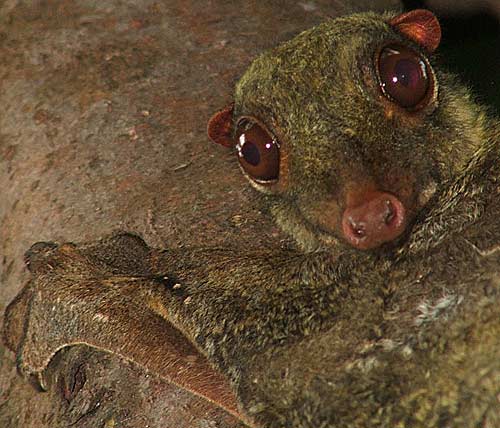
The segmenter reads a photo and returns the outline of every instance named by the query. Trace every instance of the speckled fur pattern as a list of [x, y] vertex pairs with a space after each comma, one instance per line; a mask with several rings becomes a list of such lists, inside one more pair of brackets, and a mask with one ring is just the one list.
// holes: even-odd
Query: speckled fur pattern
[[[349, 181], [361, 181], [365, 175], [396, 193], [405, 183], [384, 183], [390, 173], [399, 176], [410, 170], [414, 183], [410, 184], [415, 194], [421, 194], [430, 188], [442, 189], [459, 175], [488, 138], [487, 115], [483, 109], [474, 104], [468, 91], [452, 76], [431, 65], [436, 76], [436, 100], [420, 112], [408, 114], [395, 108], [390, 114], [378, 87], [373, 58], [379, 47], [390, 43], [403, 43], [426, 55], [422, 48], [398, 34], [387, 23], [390, 15], [362, 14], [329, 21], [258, 57], [237, 85], [235, 97], [234, 118], [247, 114], [259, 118], [281, 141], [287, 167], [286, 188], [270, 197], [273, 212], [279, 225], [296, 239], [307, 251], [343, 246], [337, 236], [328, 235], [316, 224], [313, 212], [320, 202], [333, 197], [340, 200]], [[421, 211], [433, 191], [415, 209]]]
[[[493, 427], [500, 426], [500, 274], [499, 123], [472, 101], [468, 91], [435, 66], [440, 91], [435, 107], [415, 120], [395, 115], [390, 121], [380, 112], [381, 100], [364, 86], [360, 70], [369, 66], [375, 46], [388, 39], [406, 42], [387, 25], [388, 15], [363, 14], [329, 21], [300, 35], [257, 59], [236, 87], [235, 112], [269, 118], [267, 125], [287, 141], [291, 182], [285, 192], [267, 197], [282, 227], [296, 238], [303, 249], [250, 251], [245, 248], [209, 248], [166, 250], [148, 248], [138, 237], [121, 234], [91, 245], [36, 246], [27, 256], [33, 279], [7, 313], [6, 332], [11, 348], [17, 348], [20, 368], [27, 374], [40, 374], [57, 349], [77, 343], [93, 343], [154, 370], [166, 370], [151, 338], [164, 334], [160, 321], [173, 325], [228, 379], [247, 424], [262, 428]], [[410, 168], [418, 173], [417, 189], [424, 190], [432, 180], [437, 186], [398, 245], [364, 253], [348, 247], [334, 236], [324, 236], [307, 219], [307, 204], [327, 191], [321, 178], [337, 171], [339, 188], [352, 170], [364, 168], [374, 171], [389, 158], [397, 168]], [[56, 307], [59, 301], [72, 300], [74, 307], [55, 312], [63, 315], [52, 324], [46, 320], [47, 307]], [[148, 321], [146, 334], [135, 326], [130, 336], [114, 321], [127, 320], [133, 309], [134, 324]], [[369, 146], [347, 156], [343, 149], [355, 140]], [[103, 286], [112, 291], [113, 303], [99, 297]], [[95, 319], [101, 311], [109, 318], [107, 325]], [[25, 328], [14, 321], [25, 316]]]

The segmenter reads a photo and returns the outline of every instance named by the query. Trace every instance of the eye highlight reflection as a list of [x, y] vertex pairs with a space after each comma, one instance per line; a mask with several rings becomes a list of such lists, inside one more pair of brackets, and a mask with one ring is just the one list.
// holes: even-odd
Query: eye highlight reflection
[[404, 108], [411, 110], [417, 110], [424, 107], [429, 99], [432, 88], [432, 77], [430, 68], [424, 58], [416, 52], [406, 47], [398, 45], [389, 45], [382, 49], [376, 61], [377, 73], [381, 90], [384, 95], [389, 99]]
[[237, 140], [236, 149], [237, 149], [239, 162], [244, 171], [255, 181], [261, 183], [272, 183], [278, 180], [279, 174], [279, 143], [265, 128], [255, 121], [245, 118], [238, 123], [236, 136]]

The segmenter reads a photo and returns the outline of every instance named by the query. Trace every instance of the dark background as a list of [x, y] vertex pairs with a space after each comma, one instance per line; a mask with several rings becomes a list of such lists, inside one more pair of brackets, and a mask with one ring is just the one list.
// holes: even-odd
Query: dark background
[[428, 8], [435, 11], [440, 20], [443, 33], [442, 43], [439, 49], [441, 60], [449, 69], [460, 75], [465, 82], [473, 88], [475, 93], [480, 101], [489, 105], [498, 115], [500, 108], [500, 2], [493, 0], [489, 3], [475, 0], [463, 1], [458, 1], [450, 8], [451, 2], [406, 0], [402, 2], [407, 9]]
[[[174, 248], [201, 244], [277, 246], [286, 244], [286, 238], [276, 229], [240, 173], [231, 153], [208, 143], [205, 131], [207, 120], [218, 109], [229, 103], [235, 81], [258, 53], [331, 16], [366, 10], [383, 10], [401, 7], [400, 0], [288, 1], [199, 0], [131, 1], [13, 1], [0, 3], [0, 243], [0, 314], [29, 278], [23, 264], [23, 252], [38, 240], [89, 242], [120, 228], [141, 234], [150, 246]], [[61, 352], [49, 366], [49, 390], [41, 394], [15, 372], [15, 355], [0, 344], [0, 427], [11, 428], [77, 427], [130, 428], [236, 428], [239, 423], [212, 405], [173, 386], [119, 358], [80, 346]], [[478, 97], [498, 109], [499, 11], [493, 0], [488, 8], [470, 8], [470, 2], [455, 0], [451, 8], [438, 2], [405, 2], [407, 7], [433, 6], [442, 19], [444, 39], [440, 55], [447, 66], [461, 74], [477, 92]]]

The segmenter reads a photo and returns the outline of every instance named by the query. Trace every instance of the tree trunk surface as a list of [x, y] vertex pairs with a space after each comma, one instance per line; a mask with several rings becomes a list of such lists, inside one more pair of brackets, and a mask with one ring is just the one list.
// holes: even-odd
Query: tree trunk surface
[[[246, 1], [234, 0], [178, 1], [25, 1], [10, 0], [0, 3], [0, 97], [2, 108], [0, 115], [0, 314], [28, 279], [22, 255], [35, 241], [79, 242], [96, 240], [119, 229], [139, 233], [150, 246], [176, 248], [184, 246], [221, 245], [237, 241], [246, 245], [271, 247], [283, 245], [285, 239], [270, 221], [239, 171], [232, 154], [208, 143], [205, 128], [211, 114], [231, 102], [231, 94], [237, 78], [258, 53], [331, 16], [365, 10], [382, 10], [400, 7], [399, 0], [347, 1]], [[120, 358], [81, 346], [60, 352], [49, 366], [53, 381], [46, 393], [40, 393], [16, 373], [14, 355], [0, 343], [0, 427], [129, 427], [224, 428], [241, 426], [236, 419], [210, 403], [172, 385]]]

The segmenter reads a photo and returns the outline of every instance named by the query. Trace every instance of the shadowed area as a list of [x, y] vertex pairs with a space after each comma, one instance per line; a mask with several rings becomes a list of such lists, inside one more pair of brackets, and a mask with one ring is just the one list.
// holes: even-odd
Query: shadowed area
[[[246, 246], [263, 247], [281, 246], [283, 238], [264, 213], [240, 173], [231, 154], [206, 142], [206, 122], [213, 112], [229, 103], [236, 79], [259, 52], [331, 16], [369, 9], [383, 10], [400, 4], [395, 0], [333, 2], [329, 1], [192, 1], [76, 2], [62, 0], [45, 2], [11, 1], [0, 5], [0, 98], [3, 104], [0, 119], [0, 181], [2, 189], [0, 204], [0, 307], [3, 311], [28, 278], [22, 255], [35, 241], [92, 241], [119, 228], [140, 233], [151, 246], [177, 248], [207, 242], [216, 245], [238, 240]], [[13, 354], [0, 344], [0, 426], [10, 427], [165, 427], [238, 427], [239, 422], [218, 408], [118, 358], [82, 347], [61, 351], [48, 368], [48, 393], [40, 394], [15, 372]], [[11, 325], [14, 330], [22, 329], [23, 325]]]

